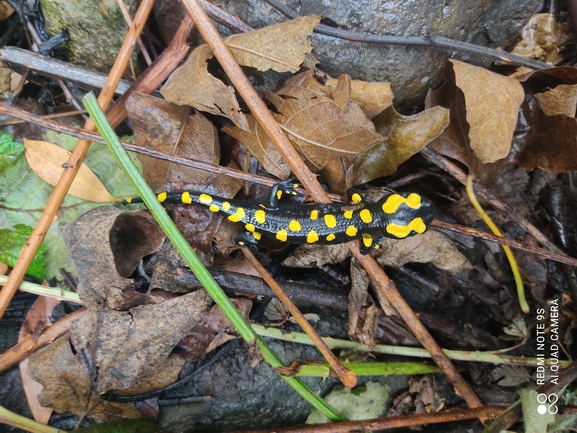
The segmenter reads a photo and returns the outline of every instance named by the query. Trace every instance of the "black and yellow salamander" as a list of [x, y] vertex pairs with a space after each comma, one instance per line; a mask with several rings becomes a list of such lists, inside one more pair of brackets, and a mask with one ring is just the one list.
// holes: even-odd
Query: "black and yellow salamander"
[[[415, 193], [402, 193], [390, 195], [375, 203], [369, 201], [361, 194], [353, 189], [347, 192], [354, 205], [338, 204], [302, 204], [280, 203], [283, 194], [297, 195], [296, 188], [301, 186], [292, 180], [276, 183], [272, 189], [271, 194], [265, 202], [257, 203], [223, 198], [203, 193], [182, 192], [176, 193], [159, 193], [156, 198], [162, 203], [181, 203], [201, 206], [226, 217], [230, 221], [243, 224], [246, 231], [238, 236], [236, 240], [241, 245], [256, 245], [262, 236], [272, 237], [282, 242], [301, 244], [337, 244], [360, 238], [363, 253], [367, 253], [372, 248], [378, 248], [378, 244], [382, 237], [400, 239], [424, 232], [436, 215], [436, 207], [431, 201]], [[142, 202], [141, 198], [123, 200], [124, 204]]]

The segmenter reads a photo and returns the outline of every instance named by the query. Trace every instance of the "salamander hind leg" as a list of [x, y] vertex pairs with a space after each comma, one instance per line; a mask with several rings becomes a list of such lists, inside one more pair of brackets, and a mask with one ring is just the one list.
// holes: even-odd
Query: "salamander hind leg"
[[293, 196], [301, 196], [303, 195], [296, 190], [298, 188], [302, 188], [302, 186], [297, 180], [293, 179], [289, 179], [285, 181], [279, 182], [272, 187], [271, 193], [268, 199], [267, 207], [274, 209], [278, 208], [281, 197], [285, 194]]
[[260, 233], [256, 232], [251, 232], [245, 231], [247, 232], [242, 232], [237, 235], [235, 239], [235, 242], [240, 245], [249, 248], [251, 251], [256, 252], [258, 251], [259, 241], [261, 237]]

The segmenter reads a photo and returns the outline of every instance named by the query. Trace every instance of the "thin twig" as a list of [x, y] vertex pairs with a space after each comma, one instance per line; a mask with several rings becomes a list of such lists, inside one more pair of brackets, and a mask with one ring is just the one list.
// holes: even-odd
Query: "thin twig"
[[577, 268], [577, 259], [566, 255], [557, 253], [541, 248], [524, 245], [524, 244], [505, 237], [499, 237], [483, 231], [436, 219], [431, 224], [432, 227], [442, 230], [454, 232], [496, 243], [509, 246], [512, 248], [541, 256], [546, 259], [569, 265]]
[[[117, 4], [123, 16], [123, 18], [128, 27], [132, 26], [132, 19], [128, 10], [123, 0], [117, 0]], [[141, 53], [145, 61], [148, 66], [152, 64], [152, 60], [142, 41], [140, 37], [137, 39], [137, 43], [141, 51]]]
[[67, 315], [43, 331], [40, 335], [36, 336], [28, 335], [20, 342], [0, 355], [0, 373], [23, 360], [36, 351], [52, 343], [54, 340], [68, 332], [72, 323], [85, 315], [87, 311], [86, 308], [81, 308]]
[[[63, 172], [43, 212], [25, 246], [21, 251], [18, 259], [4, 287], [0, 292], [0, 318], [2, 317], [25, 275], [27, 269], [34, 257], [49, 228], [57, 216], [58, 211], [85, 157], [90, 145], [90, 140], [80, 139], [64, 168]], [[153, 4], [153, 0], [143, 0], [134, 18], [133, 26], [129, 30], [108, 78], [103, 88], [98, 101], [102, 107], [107, 108], [114, 94], [114, 90], [123, 73], [130, 58], [136, 39], [143, 29]], [[84, 128], [90, 131], [94, 129], [94, 123], [89, 119]]]
[[[376, 44], [410, 46], [421, 46], [478, 55], [515, 64], [537, 70], [548, 69], [552, 67], [552, 65], [529, 59], [503, 51], [480, 46], [468, 43], [450, 39], [432, 34], [427, 37], [411, 36], [378, 35], [351, 31], [334, 28], [320, 23], [313, 32], [325, 35], [356, 42], [364, 42]], [[299, 16], [295, 11], [280, 2], [276, 0], [264, 0], [269, 4], [289, 18], [293, 19]]]
[[[430, 424], [434, 424], [452, 422], [480, 418], [486, 418], [490, 419], [495, 417], [502, 412], [505, 408], [497, 407], [484, 407], [475, 409], [464, 409], [460, 408], [447, 410], [439, 412], [423, 413], [381, 418], [368, 420], [348, 421], [342, 422], [289, 427], [283, 428], [275, 428], [274, 431], [281, 433], [346, 433], [356, 431], [361, 432], [378, 431]], [[269, 432], [272, 430], [269, 429], [265, 430], [251, 430], [250, 433], [261, 433]], [[243, 432], [237, 431], [233, 433], [249, 433], [248, 431]]]
[[353, 388], [357, 382], [356, 374], [345, 367], [321, 338], [316, 331], [280, 286], [260, 263], [248, 248], [244, 247], [242, 250], [246, 258], [263, 279], [269, 286], [308, 336], [327, 361], [336, 374], [340, 381], [348, 388]]
[[[268, 109], [245, 75], [242, 70], [199, 4], [197, 0], [183, 0], [183, 4], [191, 18], [195, 23], [204, 40], [209, 45], [218, 61], [254, 116], [298, 178], [316, 202], [329, 204], [330, 200], [318, 182], [315, 175], [308, 169], [297, 152], [284, 135], [281, 129]], [[370, 255], [361, 255], [357, 242], [349, 242], [349, 246], [354, 255], [367, 271], [371, 277], [376, 288], [382, 292], [426, 349], [430, 352], [433, 359], [453, 384], [459, 394], [467, 403], [471, 407], [482, 407], [482, 402], [463, 378], [400, 294], [394, 284], [386, 275], [383, 270]], [[480, 420], [486, 420], [485, 415]]]

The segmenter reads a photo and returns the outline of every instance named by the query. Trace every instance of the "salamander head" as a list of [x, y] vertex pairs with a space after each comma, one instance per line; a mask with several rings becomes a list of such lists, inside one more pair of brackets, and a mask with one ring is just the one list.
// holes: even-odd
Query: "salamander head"
[[384, 235], [393, 238], [403, 238], [424, 232], [435, 217], [437, 213], [436, 207], [432, 201], [415, 193], [401, 193], [391, 195], [381, 200], [379, 204], [384, 215], [384, 219], [387, 223], [384, 229]]

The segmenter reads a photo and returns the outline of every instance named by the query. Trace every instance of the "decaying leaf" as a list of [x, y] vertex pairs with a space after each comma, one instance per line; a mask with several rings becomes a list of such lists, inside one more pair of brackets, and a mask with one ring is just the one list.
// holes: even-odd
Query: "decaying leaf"
[[[393, 97], [390, 82], [368, 82], [357, 80], [351, 80], [351, 89], [350, 100], [360, 104], [361, 108], [369, 119], [372, 119], [384, 110], [392, 105]], [[331, 88], [336, 89], [339, 80], [332, 78], [328, 78], [325, 84]]]
[[[523, 317], [518, 314], [513, 320], [511, 324], [503, 329], [504, 332], [509, 339], [523, 340], [527, 339], [530, 335], [528, 331], [527, 326]], [[500, 338], [506, 339], [504, 336]]]
[[[241, 65], [255, 67], [263, 71], [271, 68], [279, 72], [288, 71], [296, 72], [298, 68], [312, 48], [309, 39], [313, 29], [321, 19], [316, 16], [304, 17], [240, 35], [234, 35], [225, 40]], [[214, 56], [207, 45], [201, 45], [194, 50], [185, 63], [173, 73], [161, 90], [161, 94], [169, 101], [179, 105], [189, 105], [201, 111], [205, 111], [220, 116], [228, 117], [239, 128], [248, 130], [249, 125], [236, 100], [234, 89], [213, 76], [208, 71], [206, 62]]]
[[[135, 92], [126, 100], [126, 107], [131, 124], [133, 128], [136, 142], [141, 146], [153, 149], [171, 155], [175, 155], [189, 158], [218, 165], [220, 160], [220, 147], [217, 132], [213, 124], [199, 112], [184, 106], [180, 106], [152, 96]], [[163, 189], [168, 182], [183, 182], [211, 177], [216, 175], [204, 171], [142, 155], [138, 155], [142, 163], [145, 178], [153, 190]]]
[[[57, 299], [46, 297], [39, 297], [30, 309], [20, 330], [18, 338], [19, 343], [29, 336], [36, 336], [47, 328], [52, 325], [51, 317], [54, 309], [59, 303]], [[40, 405], [38, 398], [43, 386], [32, 379], [28, 373], [29, 358], [23, 360], [19, 365], [23, 388], [31, 411], [36, 421], [43, 424], [47, 424], [53, 412], [51, 408]]]
[[[182, 338], [175, 350], [188, 361], [194, 362], [204, 359], [207, 353], [229, 340], [237, 338], [238, 335], [231, 323], [217, 305], [214, 305], [200, 320], [187, 335]], [[252, 301], [246, 298], [234, 298], [230, 300], [247, 320], [252, 306]]]
[[440, 269], [454, 274], [461, 270], [472, 269], [472, 266], [465, 256], [457, 249], [448, 236], [433, 230], [429, 230], [423, 234], [400, 240], [386, 239], [381, 242], [381, 249], [376, 251], [375, 258], [381, 266], [401, 266], [407, 263], [415, 262], [418, 263], [431, 263]]
[[267, 172], [282, 180], [286, 180], [290, 174], [290, 168], [267, 135], [253, 116], [249, 114], [247, 117], [248, 127], [248, 131], [238, 127], [224, 127], [222, 130], [241, 142], [262, 165]]
[[377, 132], [383, 136], [390, 130], [390, 136], [383, 142], [369, 148], [356, 157], [353, 163], [353, 180], [349, 181], [347, 187], [363, 184], [377, 178], [393, 174], [399, 165], [421, 150], [430, 142], [441, 134], [449, 123], [449, 110], [441, 107], [435, 107], [412, 116], [402, 116], [393, 107], [389, 107], [373, 119]]
[[540, 93], [534, 94], [544, 114], [548, 116], [563, 115], [573, 118], [575, 117], [577, 104], [577, 84], [567, 85], [561, 84], [553, 89]]
[[[24, 144], [26, 148], [25, 154], [27, 162], [35, 173], [45, 181], [51, 185], [55, 186], [62, 174], [63, 170], [62, 166], [69, 160], [69, 152], [61, 147], [48, 142], [24, 139]], [[110, 195], [102, 183], [90, 169], [84, 164], [82, 164], [68, 192], [70, 194], [74, 196], [88, 201], [97, 202], [101, 202], [120, 201]]]
[[241, 65], [255, 68], [260, 71], [274, 70], [278, 72], [297, 72], [300, 65], [304, 62], [306, 54], [311, 52], [310, 36], [313, 30], [320, 22], [320, 15], [305, 16], [250, 32], [242, 33], [228, 37], [225, 41], [235, 58]]
[[160, 91], [166, 100], [179, 105], [189, 105], [201, 111], [208, 112], [215, 115], [227, 117], [243, 130], [248, 128], [246, 118], [241, 110], [232, 87], [227, 85], [209, 73], [207, 61], [213, 57], [212, 50], [206, 45], [201, 45], [194, 50], [184, 64], [174, 71]]
[[548, 13], [534, 14], [523, 29], [521, 36], [522, 38], [512, 51], [513, 54], [517, 54], [527, 58], [537, 59], [550, 64], [556, 65], [562, 62], [566, 56], [561, 53], [562, 49], [571, 43], [573, 39], [573, 33], [569, 23], [560, 22], [554, 14]]
[[211, 302], [211, 297], [201, 288], [192, 293], [171, 299], [155, 305], [143, 305], [132, 308], [128, 311], [118, 311], [93, 307], [86, 316], [74, 324], [72, 330], [73, 340], [77, 351], [87, 349], [94, 361], [93, 370], [97, 375], [94, 379], [96, 392], [100, 394], [110, 390], [117, 390], [131, 387], [160, 366], [169, 356], [171, 351], [182, 337], [190, 330], [206, 311]]
[[[561, 67], [531, 73], [520, 78], [526, 94], [525, 101], [521, 107], [522, 114], [514, 139], [514, 147], [519, 150], [515, 156], [515, 161], [526, 170], [531, 170], [537, 167], [557, 173], [564, 172], [571, 172], [577, 170], [577, 120], [568, 114], [561, 97], [558, 102], [552, 102], [550, 96], [561, 93], [572, 92], [571, 88], [577, 84], [577, 69], [570, 67]], [[562, 114], [551, 115], [551, 106], [547, 107], [548, 115], [543, 111], [543, 102], [546, 98], [553, 105], [553, 109]], [[554, 91], [561, 85], [569, 86], [564, 90]], [[537, 96], [547, 92], [547, 96]], [[568, 106], [573, 103], [568, 101]]]
[[[447, 236], [434, 230], [429, 230], [421, 235], [398, 240], [394, 239], [385, 239], [380, 243], [381, 248], [372, 253], [379, 264], [383, 266], [401, 266], [409, 262], [431, 263], [441, 269], [454, 273], [464, 269], [471, 269], [471, 265], [466, 257], [462, 255]], [[346, 244], [337, 244], [324, 246], [306, 245], [300, 246], [281, 263], [285, 266], [299, 268], [312, 268], [341, 262], [352, 255]]]
[[522, 366], [506, 365], [500, 365], [495, 368], [491, 371], [494, 381], [498, 381], [498, 385], [505, 387], [519, 386], [530, 381], [531, 377], [526, 368]]
[[164, 241], [164, 234], [148, 213], [142, 211], [128, 212], [110, 207], [99, 207], [86, 212], [73, 222], [59, 227], [61, 235], [65, 241], [76, 272], [80, 280], [78, 292], [85, 305], [99, 304], [107, 299], [108, 304], [114, 306], [113, 294], [121, 292], [133, 282], [129, 278], [141, 259], [145, 256], [158, 250]]
[[92, 389], [90, 377], [78, 357], [72, 351], [68, 335], [64, 335], [50, 345], [32, 355], [29, 365], [28, 371], [32, 378], [43, 385], [43, 389], [40, 395], [39, 399], [43, 406], [50, 407], [59, 413], [71, 412], [75, 414], [81, 419], [88, 416], [101, 421], [107, 421], [125, 418], [137, 418], [141, 416], [132, 403], [122, 403], [103, 401]]

